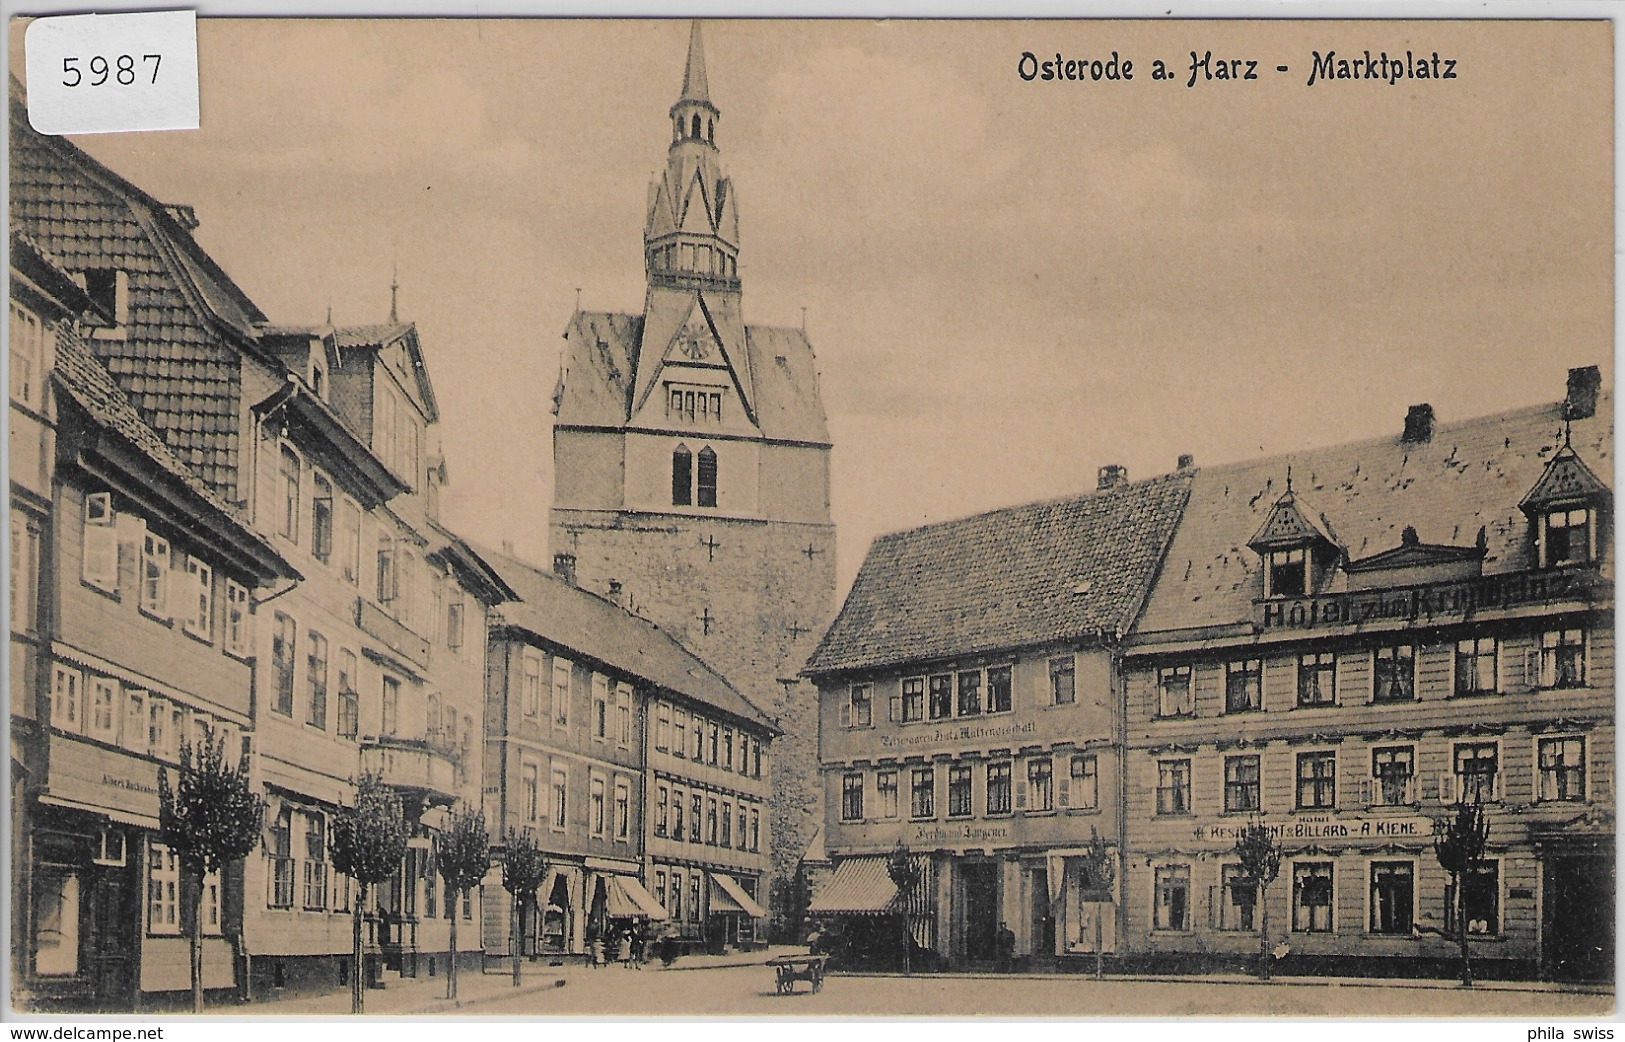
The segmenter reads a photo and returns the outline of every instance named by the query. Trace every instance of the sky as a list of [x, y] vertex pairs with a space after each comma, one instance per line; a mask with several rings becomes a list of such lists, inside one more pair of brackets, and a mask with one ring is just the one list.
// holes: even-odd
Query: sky
[[[996, 507], [1092, 489], [1099, 466], [1122, 463], [1135, 479], [1169, 471], [1183, 452], [1205, 465], [1399, 432], [1408, 404], [1430, 401], [1444, 422], [1561, 398], [1567, 367], [1598, 363], [1613, 385], [1612, 35], [1606, 22], [786, 22], [708, 21], [703, 29], [722, 165], [738, 192], [745, 317], [753, 325], [805, 324], [818, 356], [830, 429], [841, 593], [875, 535]], [[545, 561], [551, 484], [550, 401], [573, 308], [639, 311], [643, 302], [641, 238], [650, 178], [663, 165], [689, 32], [685, 21], [200, 21], [201, 130], [79, 137], [76, 143], [160, 199], [196, 207], [199, 241], [276, 323], [383, 321], [398, 272], [400, 317], [417, 323], [435, 388], [452, 484], [442, 509], [464, 535]], [[1313, 53], [1362, 54], [1453, 58], [1456, 79], [1308, 83]], [[1130, 60], [1132, 81], [1025, 81], [1019, 71], [1024, 54]], [[1257, 80], [1188, 80], [1191, 51], [1258, 62]], [[1159, 57], [1175, 78], [1152, 80]]]

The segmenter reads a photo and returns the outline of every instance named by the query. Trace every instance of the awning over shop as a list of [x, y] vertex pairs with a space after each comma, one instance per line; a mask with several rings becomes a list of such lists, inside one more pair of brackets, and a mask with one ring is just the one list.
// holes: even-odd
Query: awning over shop
[[809, 905], [809, 914], [882, 914], [889, 912], [897, 896], [897, 888], [887, 873], [887, 859], [882, 856], [848, 858], [840, 863], [831, 877], [818, 888]]
[[655, 899], [635, 878], [626, 876], [604, 875], [603, 879], [606, 887], [606, 913], [613, 918], [645, 918], [655, 921], [662, 921], [668, 918], [666, 912]]
[[754, 918], [764, 918], [768, 915], [767, 911], [750, 896], [737, 881], [725, 873], [710, 872], [710, 908], [713, 913], [741, 913]]

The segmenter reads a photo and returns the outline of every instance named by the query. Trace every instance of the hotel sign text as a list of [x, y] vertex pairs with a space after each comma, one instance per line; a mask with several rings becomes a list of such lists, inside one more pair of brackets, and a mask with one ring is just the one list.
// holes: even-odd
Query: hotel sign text
[[[1276, 823], [1263, 822], [1275, 839], [1284, 842], [1332, 839], [1412, 839], [1431, 838], [1434, 832], [1434, 820], [1423, 817], [1355, 817], [1317, 816]], [[1238, 821], [1200, 826], [1196, 831], [1199, 839], [1233, 844], [1249, 822]]]
[[1411, 623], [1466, 619], [1481, 611], [1560, 601], [1589, 599], [1596, 576], [1590, 572], [1523, 572], [1395, 589], [1364, 591], [1256, 603], [1255, 620], [1263, 630], [1300, 629], [1390, 622]]

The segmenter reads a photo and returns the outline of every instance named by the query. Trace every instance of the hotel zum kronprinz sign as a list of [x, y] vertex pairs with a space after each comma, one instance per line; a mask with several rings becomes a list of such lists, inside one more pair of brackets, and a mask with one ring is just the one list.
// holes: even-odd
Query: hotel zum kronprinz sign
[[1468, 618], [1478, 611], [1513, 608], [1521, 605], [1589, 599], [1597, 576], [1592, 571], [1563, 571], [1559, 572], [1523, 572], [1395, 589], [1353, 592], [1283, 600], [1262, 601], [1255, 604], [1256, 620], [1261, 629], [1306, 628], [1392, 622], [1404, 623]]

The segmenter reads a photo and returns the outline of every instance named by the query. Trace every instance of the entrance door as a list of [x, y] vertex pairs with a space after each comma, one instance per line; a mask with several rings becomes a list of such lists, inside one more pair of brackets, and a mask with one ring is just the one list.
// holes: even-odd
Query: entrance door
[[84, 940], [89, 980], [96, 1002], [105, 1008], [130, 1008], [134, 1001], [135, 980], [133, 955], [137, 950], [136, 926], [141, 914], [136, 906], [133, 880], [128, 869], [121, 867], [100, 867], [91, 870], [87, 877], [89, 889]]
[[993, 961], [997, 956], [997, 937], [999, 921], [999, 865], [993, 862], [961, 862], [958, 869], [962, 882], [965, 931], [965, 958], [971, 962]]
[[1614, 979], [1614, 870], [1612, 857], [1604, 855], [1553, 857], [1545, 862], [1543, 943], [1545, 974], [1552, 979], [1597, 981]]
[[1042, 958], [1053, 955], [1055, 950], [1055, 921], [1051, 913], [1050, 894], [1047, 867], [1037, 867], [1031, 871], [1031, 899], [1032, 955]]

